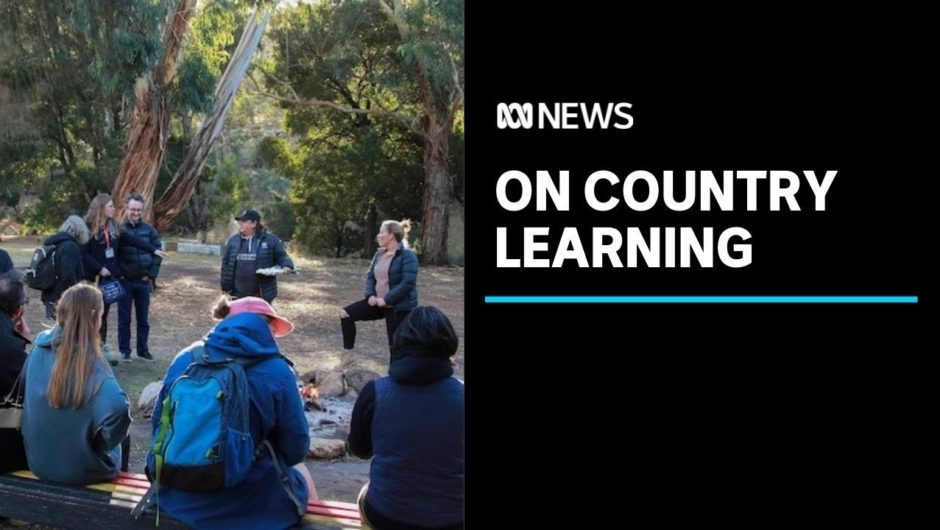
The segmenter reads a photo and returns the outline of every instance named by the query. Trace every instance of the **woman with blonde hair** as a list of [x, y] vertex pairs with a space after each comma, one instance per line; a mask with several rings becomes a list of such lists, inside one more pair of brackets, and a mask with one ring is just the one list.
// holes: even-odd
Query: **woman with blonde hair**
[[356, 321], [364, 321], [385, 319], [389, 345], [392, 350], [392, 338], [399, 325], [418, 304], [416, 283], [418, 270], [418, 259], [414, 251], [409, 248], [407, 235], [411, 228], [411, 221], [406, 219], [402, 221], [388, 220], [382, 222], [377, 238], [378, 248], [366, 276], [364, 298], [345, 307], [340, 314], [344, 348], [353, 349], [356, 336]]
[[41, 479], [70, 484], [86, 484], [110, 480], [127, 467], [128, 431], [131, 422], [128, 400], [103, 357], [98, 331], [104, 307], [100, 292], [93, 286], [83, 282], [65, 290], [58, 304], [58, 320], [56, 326], [39, 334], [34, 348], [28, 357], [25, 377], [26, 385], [22, 431], [30, 469]]
[[[86, 280], [93, 283], [98, 278], [111, 278], [119, 280], [123, 277], [118, 258], [121, 243], [126, 243], [144, 252], [164, 258], [166, 254], [161, 250], [144, 241], [127, 234], [122, 235], [119, 224], [114, 219], [115, 207], [110, 195], [102, 193], [97, 195], [90, 203], [86, 218], [91, 234], [83, 256]], [[112, 366], [116, 365], [117, 361], [110, 358], [107, 342], [107, 320], [110, 304], [105, 304], [103, 312], [100, 333], [105, 355]], [[154, 360], [149, 355], [141, 357], [147, 360]]]

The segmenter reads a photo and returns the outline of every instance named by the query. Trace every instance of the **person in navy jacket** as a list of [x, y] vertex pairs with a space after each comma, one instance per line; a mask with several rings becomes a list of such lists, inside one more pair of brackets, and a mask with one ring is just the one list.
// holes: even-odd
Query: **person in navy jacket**
[[394, 353], [388, 376], [366, 383], [353, 409], [348, 440], [350, 451], [361, 458], [372, 458], [369, 481], [360, 494], [359, 503], [362, 516], [377, 530], [420, 529], [462, 529], [464, 518], [464, 385], [454, 377], [450, 357], [457, 352], [458, 339], [451, 323], [441, 311], [432, 306], [415, 308], [394, 335]]
[[377, 237], [378, 249], [367, 272], [363, 299], [346, 306], [340, 313], [344, 349], [352, 349], [355, 344], [357, 321], [385, 319], [389, 345], [391, 350], [393, 335], [400, 324], [418, 304], [417, 289], [418, 259], [416, 253], [408, 247], [407, 235], [411, 228], [410, 220], [401, 221], [387, 220], [382, 223]]
[[[8, 396], [14, 400], [22, 401], [24, 386], [19, 376], [27, 359], [26, 350], [31, 341], [31, 333], [24, 319], [26, 306], [29, 300], [22, 276], [16, 271], [8, 271], [0, 274], [0, 400]], [[27, 469], [27, 461], [21, 433], [15, 429], [1, 429], [0, 434], [0, 471]]]
[[270, 304], [278, 294], [276, 276], [257, 274], [258, 269], [269, 269], [275, 266], [282, 267], [283, 272], [292, 272], [294, 268], [293, 262], [287, 253], [281, 240], [262, 225], [260, 214], [254, 210], [246, 210], [235, 218], [239, 225], [239, 233], [232, 236], [228, 241], [222, 257], [220, 273], [220, 283], [222, 292], [230, 295], [234, 298], [253, 296], [262, 298]]
[[[162, 259], [150, 252], [144, 251], [132, 245], [120, 246], [119, 263], [121, 270], [121, 280], [128, 295], [118, 301], [119, 320], [118, 327], [119, 348], [123, 361], [131, 361], [131, 310], [133, 305], [135, 310], [136, 326], [136, 351], [139, 358], [148, 361], [154, 361], [149, 348], [149, 311], [153, 282], [159, 274]], [[142, 219], [145, 198], [137, 193], [132, 193], [125, 200], [125, 219], [121, 226], [124, 236], [131, 236], [156, 248], [162, 248], [162, 243], [156, 229]]]
[[[185, 491], [160, 485], [157, 501], [159, 507], [172, 517], [192, 527], [204, 530], [241, 528], [250, 529], [281, 529], [295, 526], [306, 509], [307, 502], [318, 499], [311, 475], [303, 462], [309, 449], [309, 429], [294, 372], [284, 359], [272, 359], [252, 365], [246, 371], [250, 402], [250, 431], [256, 448], [261, 446], [262, 439], [270, 441], [277, 456], [277, 467], [269, 452], [261, 452], [253, 462], [246, 478], [232, 487], [202, 492]], [[184, 372], [193, 360], [192, 349], [202, 345], [211, 360], [222, 360], [234, 357], [281, 356], [276, 339], [291, 332], [294, 326], [261, 298], [251, 297], [230, 301], [224, 296], [216, 306], [213, 313], [214, 318], [223, 318], [202, 342], [198, 342], [185, 349], [177, 356], [169, 368], [152, 417], [154, 438], [158, 435], [163, 404], [172, 385]], [[147, 471], [153, 481], [154, 457], [152, 449], [148, 456]]]

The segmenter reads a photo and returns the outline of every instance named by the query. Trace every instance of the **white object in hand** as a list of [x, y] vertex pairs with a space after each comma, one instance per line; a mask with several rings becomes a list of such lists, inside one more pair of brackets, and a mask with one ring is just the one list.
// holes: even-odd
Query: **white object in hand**
[[[256, 270], [256, 274], [268, 276], [274, 276], [279, 275], [284, 273], [284, 268], [276, 265], [271, 267]], [[293, 269], [293, 274], [297, 275], [299, 271]]]
[[268, 268], [256, 269], [256, 274], [268, 276], [273, 276], [284, 273], [283, 267], [277, 266], [273, 266]]

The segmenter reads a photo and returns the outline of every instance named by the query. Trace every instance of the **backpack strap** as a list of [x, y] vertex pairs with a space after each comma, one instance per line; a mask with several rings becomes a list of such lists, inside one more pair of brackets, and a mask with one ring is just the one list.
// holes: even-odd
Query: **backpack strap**
[[[274, 466], [278, 474], [282, 486], [291, 502], [294, 504], [297, 511], [298, 517], [302, 517], [306, 512], [306, 500], [302, 500], [298, 498], [291, 485], [289, 470], [284, 468], [281, 464], [273, 447], [268, 439], [264, 438], [261, 442], [256, 450], [255, 455], [256, 460], [262, 456], [266, 449], [270, 455]], [[233, 359], [244, 367], [247, 372], [248, 368], [269, 360], [278, 358], [283, 359], [291, 368], [294, 364], [283, 355], [279, 354], [275, 356], [241, 357]]]
[[281, 483], [290, 500], [294, 503], [299, 517], [302, 517], [306, 512], [306, 502], [301, 502], [297, 497], [291, 485], [288, 471], [282, 467], [273, 447], [268, 439], [264, 439], [261, 443], [256, 454], [263, 452], [263, 448], [266, 448], [271, 456], [273, 464], [280, 478]]

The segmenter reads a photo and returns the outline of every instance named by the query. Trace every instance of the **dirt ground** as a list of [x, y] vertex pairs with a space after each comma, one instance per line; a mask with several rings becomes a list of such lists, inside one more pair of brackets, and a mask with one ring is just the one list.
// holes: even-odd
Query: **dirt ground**
[[[279, 295], [274, 304], [278, 311], [295, 323], [295, 332], [279, 340], [283, 354], [292, 360], [298, 373], [314, 369], [329, 369], [339, 364], [343, 349], [338, 317], [340, 308], [360, 298], [369, 261], [357, 259], [301, 258], [292, 255], [300, 272], [299, 276], [280, 277], [278, 283]], [[115, 367], [116, 376], [135, 408], [141, 391], [149, 382], [161, 380], [171, 360], [182, 348], [203, 337], [214, 324], [210, 314], [211, 307], [219, 295], [219, 257], [171, 252], [162, 267], [151, 305], [150, 351], [157, 360], [151, 363], [135, 360]], [[464, 274], [462, 268], [440, 267], [422, 267], [418, 273], [419, 304], [436, 306], [449, 316], [461, 340], [457, 356], [457, 376], [463, 377], [464, 297]], [[321, 498], [352, 502], [368, 475], [368, 461], [352, 457], [331, 461], [307, 460]], [[364, 366], [384, 375], [388, 367], [388, 349], [384, 321], [359, 324], [355, 351]], [[146, 453], [150, 442], [150, 420], [138, 417], [135, 411], [132, 439], [131, 471], [142, 472]], [[18, 268], [25, 267], [40, 238], [32, 236], [4, 239], [0, 247], [9, 252]], [[30, 301], [27, 320], [34, 334], [52, 325], [44, 317], [39, 291], [29, 290]], [[109, 316], [108, 343], [112, 352], [117, 352], [117, 309], [114, 305]], [[132, 323], [132, 346], [136, 331]]]

